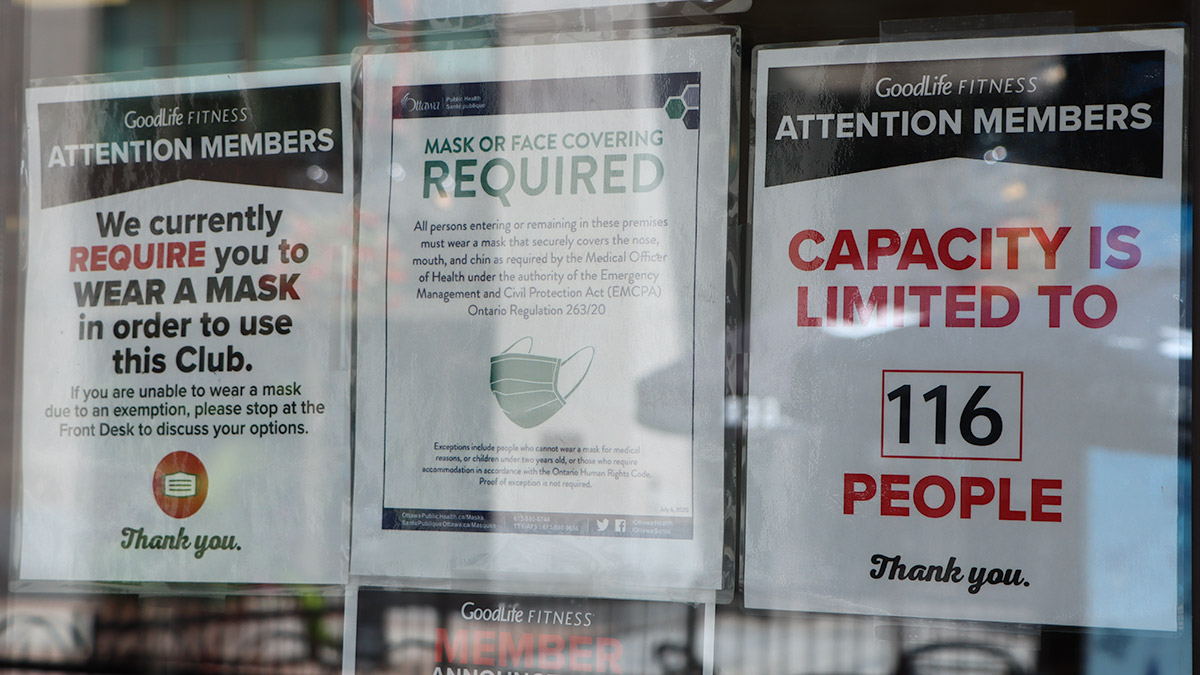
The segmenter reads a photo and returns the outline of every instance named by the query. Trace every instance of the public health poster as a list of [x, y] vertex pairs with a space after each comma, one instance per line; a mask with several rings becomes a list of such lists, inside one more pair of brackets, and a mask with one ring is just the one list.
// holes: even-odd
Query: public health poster
[[678, 603], [468, 594], [406, 593], [367, 588], [358, 593], [355, 668], [362, 672], [398, 672], [425, 675], [457, 675], [463, 673], [537, 673], [563, 675], [640, 673], [650, 675], [701, 671], [712, 662], [711, 641], [704, 641], [705, 608]]
[[1163, 630], [1176, 629], [1180, 361], [1190, 359], [1190, 332], [1181, 331], [1181, 256], [1190, 254], [1190, 235], [1181, 214], [1183, 32], [1159, 31], [764, 50], [758, 54], [755, 140], [750, 385], [758, 415], [749, 428], [745, 597], [750, 607]]
[[719, 36], [408, 54], [368, 54], [362, 57], [364, 140], [360, 265], [357, 457], [353, 573], [416, 578], [418, 584], [452, 584], [473, 580], [567, 584], [597, 592], [649, 594], [720, 588], [722, 551], [724, 275], [729, 173], [731, 37]]
[[[651, 4], [665, 4], [652, 0], [373, 0], [373, 21], [378, 24], [413, 21], [502, 14], [622, 7]], [[693, 3], [719, 5], [722, 0], [687, 0]], [[685, 0], [668, 0], [677, 4]]]
[[350, 278], [353, 235], [347, 67], [30, 89], [27, 96], [29, 194], [22, 383], [19, 577], [28, 580], [338, 583], [345, 580], [348, 553], [349, 471]]

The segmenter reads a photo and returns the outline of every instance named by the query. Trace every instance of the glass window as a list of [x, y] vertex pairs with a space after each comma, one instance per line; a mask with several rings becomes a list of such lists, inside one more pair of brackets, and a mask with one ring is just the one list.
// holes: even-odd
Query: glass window
[[[822, 607], [840, 603], [844, 612], [779, 611], [748, 608], [744, 582], [751, 557], [770, 547], [752, 536], [759, 546], [745, 548], [744, 539], [756, 527], [747, 517], [757, 517], [751, 489], [770, 482], [747, 478], [747, 437], [801, 439], [822, 447], [870, 446], [879, 461], [879, 436], [874, 426], [866, 432], [846, 431], [844, 437], [835, 437], [833, 420], [849, 410], [839, 399], [818, 408], [820, 419], [805, 419], [805, 410], [778, 396], [752, 390], [750, 373], [755, 368], [774, 370], [772, 381], [789, 381], [779, 391], [810, 386], [808, 381], [794, 382], [793, 372], [771, 360], [789, 347], [782, 340], [769, 351], [750, 340], [753, 247], [769, 240], [765, 229], [755, 230], [754, 218], [767, 212], [751, 202], [756, 189], [755, 124], [763, 122], [756, 107], [754, 60], [769, 46], [878, 43], [882, 32], [887, 43], [940, 37], [1004, 37], [1069, 32], [1089, 33], [1112, 27], [1181, 27], [1190, 44], [1196, 4], [1182, 0], [1147, 0], [1142, 2], [1055, 2], [1052, 6], [992, 0], [967, 7], [942, 0], [924, 3], [869, 3], [867, 0], [787, 2], [781, 0], [757, 0], [742, 11], [714, 14], [697, 7], [676, 10], [670, 3], [648, 3], [651, 7], [572, 10], [499, 22], [469, 32], [456, 31], [475, 22], [438, 19], [388, 34], [369, 29], [371, 0], [16, 0], [0, 4], [0, 503], [7, 506], [7, 515], [0, 519], [0, 555], [7, 561], [10, 584], [3, 591], [3, 618], [0, 619], [0, 664], [6, 669], [114, 672], [147, 669], [164, 672], [190, 672], [202, 668], [228, 672], [331, 672], [356, 663], [363, 672], [452, 673], [451, 667], [501, 665], [487, 661], [500, 653], [512, 657], [510, 666], [528, 672], [614, 672], [619, 662], [629, 673], [911, 674], [910, 673], [1027, 673], [1104, 675], [1109, 673], [1192, 673], [1191, 294], [1192, 254], [1191, 204], [1185, 201], [1178, 233], [1157, 245], [1133, 246], [1138, 233], [1123, 229], [1129, 223], [1159, 222], [1166, 208], [1175, 214], [1174, 196], [1122, 189], [1118, 180], [1090, 209], [1071, 200], [1093, 199], [1082, 191], [1062, 190], [1073, 182], [997, 182], [991, 202], [974, 204], [981, 219], [1029, 232], [1071, 226], [1084, 239], [1089, 228], [1118, 232], [1103, 242], [1115, 262], [1104, 279], [1118, 278], [1122, 263], [1136, 255], [1166, 271], [1157, 284], [1143, 295], [1120, 297], [1121, 311], [1155, 318], [1154, 306], [1176, 303], [1182, 319], [1164, 329], [1112, 337], [1101, 348], [1084, 345], [1085, 338], [1058, 342], [1054, 352], [1031, 356], [1040, 348], [1032, 344], [1023, 359], [1036, 361], [1063, 381], [1088, 382], [1077, 396], [1087, 400], [1105, 402], [1137, 399], [1128, 408], [1156, 412], [1106, 420], [1103, 433], [1090, 439], [1088, 465], [1077, 473], [1085, 484], [1067, 487], [1066, 495], [1083, 495], [1093, 507], [1093, 521], [1074, 530], [1073, 557], [1061, 563], [1067, 567], [1083, 567], [1087, 558], [1120, 559], [1135, 552], [1106, 545], [1105, 528], [1123, 528], [1131, 532], [1177, 515], [1176, 550], [1167, 545], [1156, 548], [1158, 559], [1175, 556], [1178, 568], [1176, 630], [1078, 628], [1058, 623], [1040, 623], [1011, 619], [1021, 614], [1011, 601], [1003, 601], [974, 619], [915, 618], [862, 609], [873, 606], [866, 598], [822, 602]], [[649, 158], [666, 134], [668, 143], [689, 142], [691, 175], [701, 175], [699, 165], [731, 170], [735, 193], [731, 204], [725, 199], [725, 185], [698, 191], [698, 177], [691, 186], [667, 178], [668, 189], [654, 205], [663, 220], [680, 216], [682, 202], [690, 209], [712, 201], [694, 221], [728, 224], [727, 231], [691, 231], [692, 256], [729, 246], [722, 268], [708, 274], [714, 279], [724, 278], [725, 303], [717, 289], [706, 299], [715, 309], [702, 317], [724, 325], [726, 332], [695, 344], [676, 335], [680, 316], [697, 310], [671, 298], [647, 311], [637, 326], [653, 324], [660, 328], [647, 330], [629, 323], [622, 337], [621, 361], [633, 371], [640, 363], [655, 363], [625, 378], [630, 401], [617, 396], [593, 403], [592, 425], [634, 420], [666, 448], [680, 434], [678, 411], [695, 403], [678, 392], [715, 391], [705, 419], [715, 436], [723, 438], [727, 467], [719, 459], [687, 470], [706, 471], [718, 494], [713, 550], [719, 551], [709, 602], [670, 602], [659, 594], [653, 601], [641, 602], [649, 594], [629, 574], [628, 586], [608, 586], [613, 570], [567, 553], [547, 560], [534, 558], [554, 549], [554, 528], [592, 528], [597, 538], [625, 534], [627, 527], [664, 528], [653, 537], [691, 539], [693, 523], [670, 510], [683, 513], [694, 506], [683, 503], [662, 507], [660, 523], [629, 524], [615, 506], [612, 514], [542, 514], [510, 508], [505, 535], [516, 537], [522, 527], [539, 527], [537, 544], [518, 554], [506, 548], [518, 539], [500, 539], [495, 549], [456, 556], [454, 551], [444, 552], [454, 563], [439, 584], [427, 578], [386, 579], [379, 575], [352, 575], [349, 583], [319, 582], [299, 585], [288, 582], [302, 572], [322, 567], [312, 561], [326, 555], [339, 561], [351, 557], [349, 537], [336, 543], [334, 555], [315, 534], [363, 515], [350, 504], [353, 408], [355, 424], [382, 424], [387, 420], [431, 419], [458, 403], [458, 393], [445, 381], [423, 383], [427, 395], [385, 404], [361, 395], [361, 385], [391, 368], [411, 367], [413, 373], [441, 359], [458, 366], [448, 347], [474, 328], [476, 318], [447, 320], [436, 308], [460, 299], [441, 295], [424, 306], [414, 278], [421, 272], [445, 276], [445, 288], [452, 288], [455, 271], [429, 261], [445, 253], [449, 261], [458, 253], [433, 248], [461, 238], [463, 246], [484, 239], [479, 233], [444, 232], [436, 237], [413, 218], [415, 229], [389, 241], [355, 239], [363, 233], [388, 233], [389, 209], [406, 208], [398, 194], [421, 203], [422, 214], [453, 211], [454, 199], [495, 199], [479, 209], [498, 241], [510, 240], [512, 232], [501, 233], [510, 206], [499, 204], [542, 192], [554, 180], [546, 178], [539, 189], [519, 162], [506, 167], [487, 163], [455, 164], [457, 133], [402, 138], [404, 131], [393, 131], [417, 119], [421, 129], [483, 128], [478, 119], [496, 118], [489, 141], [540, 143], [539, 133], [548, 134], [556, 129], [526, 116], [553, 100], [562, 114], [587, 122], [608, 115], [631, 124], [654, 120], [658, 143], [648, 134], [641, 142], [635, 129], [614, 128], [605, 130], [625, 134], [618, 141], [590, 136], [592, 143], [610, 143], [609, 157], [559, 168], [559, 180], [580, 189], [575, 201], [564, 201], [562, 213], [527, 208], [528, 220], [565, 222], [568, 207], [584, 212], [593, 193], [623, 193], [622, 200], [634, 204], [639, 192], [657, 187]], [[88, 496], [103, 493], [78, 467], [43, 462], [42, 485], [32, 491], [23, 472], [35, 465], [22, 453], [18, 431], [28, 417], [26, 392], [58, 386], [64, 392], [73, 384], [45, 377], [24, 360], [29, 353], [51, 350], [47, 363], [70, 357], [54, 345], [90, 340], [91, 330], [113, 341], [123, 340], [114, 332], [142, 330], [146, 356], [136, 350], [122, 356], [126, 343], [116, 347], [110, 360], [67, 372], [64, 378], [106, 382], [106, 401], [86, 402], [75, 395], [53, 402], [42, 416], [55, 422], [43, 436], [54, 444], [85, 443], [92, 434], [111, 436], [96, 447], [140, 448], [136, 461], [147, 466], [131, 468], [120, 462], [106, 463], [99, 452], [85, 458], [97, 470], [143, 472], [129, 482], [148, 493], [152, 482], [160, 504], [189, 501], [194, 513], [206, 500], [224, 499], [222, 481], [232, 481], [243, 467], [239, 462], [200, 461], [167, 432], [140, 432], [114, 416], [110, 408], [103, 419], [79, 420], [94, 404], [119, 409], [118, 389], [169, 383], [109, 376], [113, 363], [136, 374], [159, 373], [155, 354], [161, 352], [163, 369], [205, 368], [240, 372], [246, 363], [262, 358], [269, 366], [254, 370], [256, 385], [279, 387], [278, 395], [266, 402], [280, 407], [246, 423], [246, 429], [221, 431], [221, 424], [237, 424], [234, 414], [224, 417], [219, 408], [249, 403], [227, 388], [251, 382], [237, 378], [214, 377], [184, 399], [162, 404], [180, 406], [179, 419], [147, 421], [205, 428], [202, 434], [216, 439], [223, 433], [249, 449], [257, 443], [299, 453], [303, 448], [324, 447], [326, 454], [294, 459], [272, 459], [272, 470], [298, 477], [294, 486], [262, 485], [242, 489], [245, 504], [259, 500], [280, 504], [278, 523], [267, 523], [265, 529], [295, 527], [296, 519], [288, 520], [318, 498], [325, 482], [344, 480], [348, 498], [344, 508], [305, 520], [312, 531], [293, 532], [301, 543], [289, 554], [274, 551], [286, 563], [239, 578], [241, 584], [209, 584], [202, 574], [184, 583], [159, 583], [142, 586], [127, 579], [137, 574], [98, 580], [101, 584], [22, 579], [17, 564], [23, 526], [69, 528], [79, 539], [87, 539], [87, 523], [73, 521], [72, 515], [82, 513]], [[474, 336], [494, 351], [469, 375], [454, 371], [460, 380], [477, 384], [488, 423], [535, 429], [560, 413], [586, 405], [570, 401], [574, 390], [623, 377], [605, 375], [591, 364], [600, 358], [599, 350], [584, 337], [600, 342], [600, 328], [591, 328], [572, 342], [557, 334], [503, 336], [488, 333]], [[27, 133], [29, 100], [39, 107], [38, 139], [63, 138], [60, 150], [79, 142], [68, 139], [89, 129], [115, 129], [113, 139], [126, 143], [119, 150], [88, 148], [88, 162], [109, 163], [110, 153], [147, 153], [145, 163], [130, 163], [130, 172], [95, 173], [62, 188], [64, 203], [127, 193], [154, 184], [179, 183], [180, 199], [161, 203], [162, 213], [146, 213], [140, 225], [118, 219], [120, 209], [105, 202], [96, 209], [77, 207], [78, 220], [61, 229], [94, 227], [91, 212], [97, 211], [101, 237], [86, 251], [34, 226], [41, 209], [55, 198], [49, 170], [84, 161], [81, 147], [56, 160], [31, 144]], [[720, 143], [706, 145], [690, 132], [705, 122], [700, 96], [712, 95], [697, 80], [710, 66], [698, 52], [692, 60], [641, 46], [618, 53], [598, 48], [576, 63], [557, 62], [516, 47], [527, 43], [602, 44], [628, 36], [623, 31], [666, 28], [674, 35], [737, 28], [738, 69], [729, 74], [733, 123], [737, 125], [728, 156]], [[951, 436], [961, 434], [964, 447], [983, 445], [988, 433], [978, 416], [988, 416], [982, 396], [991, 391], [992, 400], [1026, 384], [1008, 376], [1021, 365], [993, 369], [993, 378], [978, 389], [935, 388], [940, 382], [913, 375], [902, 395], [875, 391], [872, 410], [893, 408], [912, 425], [927, 411], [942, 440], [948, 427]], [[880, 220], [904, 209], [922, 211], [934, 218], [953, 212], [954, 183], [932, 185], [919, 177], [892, 187], [892, 192], [856, 195], [848, 191], [802, 203], [810, 207], [805, 211], [798, 203], [773, 207], [773, 212], [792, 213], [799, 224], [820, 215], [821, 206]], [[404, 70], [418, 80], [393, 90], [384, 104], [356, 89], [353, 100], [308, 89], [296, 72], [298, 66], [329, 69], [318, 84], [362, 87], [362, 60], [351, 56], [486, 45], [512, 47], [513, 51], [479, 52], [438, 70], [417, 59], [378, 67]], [[195, 334], [208, 333], [216, 317], [203, 312], [172, 311], [171, 301], [158, 308], [148, 297], [166, 292], [176, 303], [187, 303], [175, 267], [186, 267], [190, 259], [207, 271], [194, 290], [203, 300], [217, 304], [224, 297], [237, 309], [223, 315], [243, 344], [269, 344], [270, 348], [187, 351], [182, 339], [169, 334], [188, 331], [183, 323], [172, 328], [167, 322], [188, 319]], [[961, 503], [973, 490], [1009, 490], [1009, 484], [958, 484], [945, 480], [918, 484], [919, 478], [885, 484], [884, 463], [822, 496], [858, 500], [877, 510], [888, 497], [918, 509], [916, 492], [936, 483], [943, 501], [957, 486]], [[662, 263], [663, 279], [623, 278], [606, 284], [602, 299], [578, 298], [567, 309], [579, 315], [580, 325], [601, 326], [596, 315], [628, 306], [620, 298], [673, 285], [687, 286], [700, 277], [688, 266]], [[233, 220], [246, 224], [226, 248], [222, 241], [188, 250], [183, 230], [172, 232], [181, 248], [132, 250], [128, 254], [114, 250], [127, 241], [161, 226], [151, 216], [180, 218], [188, 229], [203, 221], [193, 219], [201, 212], [208, 223], [206, 232], [226, 234]], [[139, 139], [140, 127], [167, 128], [186, 125], [167, 117], [158, 118], [157, 99], [185, 101], [213, 119], [188, 120], [186, 124], [213, 124], [214, 135], [192, 147], [167, 133], [173, 140], [161, 146]], [[419, 516], [402, 507], [385, 508], [384, 520], [391, 518], [397, 530], [435, 530], [456, 518], [457, 527], [501, 527], [500, 515], [482, 509], [430, 508]], [[588, 445], [587, 435], [556, 437], [553, 453], [527, 453], [531, 464], [548, 456], [543, 470], [556, 481], [577, 481], [581, 487], [594, 469], [582, 459]], [[47, 86], [121, 80], [130, 84], [119, 97], [145, 100], [147, 108], [131, 118], [115, 117], [102, 103], [59, 92], [61, 101], [49, 96]], [[163, 287], [156, 291], [152, 285], [95, 286], [79, 291], [76, 272], [119, 269], [119, 256], [141, 257], [162, 270]], [[560, 633], [531, 629], [511, 632], [512, 643], [481, 633], [472, 611], [487, 603], [510, 622], [516, 609], [533, 616], [558, 617]], [[184, 537], [205, 535], [183, 520], [160, 532], [128, 528], [120, 536], [106, 532], [111, 549], [180, 547]], [[382, 363], [365, 363], [360, 357], [352, 372], [350, 356], [372, 330], [379, 345], [409, 344], [389, 330], [448, 336], [406, 357], [390, 351]], [[875, 336], [831, 332], [815, 344], [825, 345], [812, 374], [821, 363], [857, 364]], [[312, 123], [302, 129], [272, 128], [270, 136], [220, 133], [220, 124], [243, 119], [253, 110], [264, 118], [310, 115]], [[473, 96], [501, 105], [491, 115], [478, 110], [452, 113], [421, 96], [434, 95], [435, 74], [458, 69], [465, 75], [450, 95], [457, 105], [471, 107]], [[1131, 443], [1123, 434], [1150, 426], [1156, 441], [1178, 439], [1179, 455], [1150, 459], [1110, 449]], [[40, 347], [25, 330], [54, 308], [55, 293], [78, 300], [80, 319], [47, 332]], [[1103, 496], [1157, 481], [1177, 482], [1173, 501], [1148, 502], [1133, 510]], [[429, 456], [430, 473], [462, 471], [467, 456], [485, 456], [475, 462], [496, 461], [497, 448], [449, 446]], [[1108, 161], [1114, 174], [1132, 171], [1140, 148], [1096, 143], [1094, 156], [1079, 161]], [[685, 557], [642, 555], [640, 565], [689, 589], [683, 578], [692, 572]], [[367, 489], [355, 484], [355, 503], [366, 491], [389, 498], [401, 483], [389, 483], [385, 493], [383, 472], [374, 467], [353, 466], [354, 481], [366, 481]], [[407, 158], [392, 157], [386, 170], [356, 184], [352, 179], [364, 157], [376, 158], [397, 148], [414, 149]], [[47, 555], [56, 569], [85, 569], [95, 556], [58, 544]], [[1130, 582], [1128, 578], [1078, 575], [1076, 593], [1100, 598], [1112, 587]], [[892, 302], [884, 287], [883, 300], [870, 295], [827, 297], [846, 313], [876, 309]], [[1184, 131], [1196, 117], [1195, 88], [1191, 86], [1195, 52], [1184, 51]], [[590, 59], [607, 76], [628, 78], [623, 83], [584, 85], [567, 76]], [[653, 228], [645, 224], [629, 226], [646, 254], [676, 256], [675, 243], [658, 247]], [[1136, 111], [1111, 109], [1082, 113], [1110, 130], [1137, 122]], [[235, 85], [189, 80], [158, 91], [140, 83], [151, 78], [173, 78], [204, 73], [204, 77], [231, 74]], [[402, 322], [369, 317], [376, 327], [363, 329], [365, 299], [380, 300], [375, 307], [385, 314], [404, 304], [405, 310], [421, 307]], [[1177, 138], [1186, 168], [1182, 173], [1183, 192], [1190, 196], [1196, 190], [1192, 134]], [[237, 208], [207, 202], [199, 183], [238, 184], [227, 189], [238, 199]], [[1050, 242], [1015, 236], [1004, 244], [1014, 256], [1047, 253]], [[724, 374], [695, 383], [696, 367], [685, 357], [653, 361], [677, 342], [711, 373]], [[1020, 282], [1057, 289], [1076, 282], [1048, 267]], [[579, 244], [584, 229], [570, 231], [581, 248], [596, 256], [619, 256], [621, 234], [605, 243]], [[118, 328], [119, 315], [102, 310], [104, 305], [145, 304], [137, 328], [128, 323]], [[786, 551], [806, 545], [804, 538], [787, 532], [798, 523], [786, 514], [774, 513]], [[1119, 366], [1138, 371], [1106, 370], [1106, 364], [1079, 357], [1103, 351], [1136, 354]], [[286, 169], [267, 161], [239, 163], [232, 160], [275, 146], [279, 156], [289, 156]], [[877, 237], [862, 250], [887, 257], [897, 248], [886, 240], [884, 222], [870, 227]], [[232, 538], [206, 540], [205, 553], [212, 561], [239, 544]], [[799, 476], [822, 468], [810, 457], [768, 478]], [[279, 214], [264, 206], [254, 190], [286, 191]], [[825, 570], [803, 568], [798, 561], [774, 560], [775, 566], [798, 562], [790, 574], [820, 579], [838, 565], [828, 565]], [[344, 413], [344, 426], [328, 423], [319, 442], [294, 425], [325, 423]], [[294, 329], [324, 336], [301, 344], [270, 341]], [[1097, 301], [1070, 306], [1075, 318], [1098, 322]], [[201, 160], [168, 176], [154, 168], [155, 161]], [[50, 265], [34, 258], [42, 245], [65, 256], [54, 273]], [[750, 604], [787, 603], [778, 588], [760, 591]], [[647, 500], [665, 499], [670, 490], [645, 475]], [[860, 531], [850, 522], [836, 535], [866, 544], [870, 527]], [[346, 213], [331, 215], [323, 198], [342, 193], [347, 206]], [[289, 293], [304, 294], [303, 310], [292, 312], [282, 302], [270, 304]], [[1142, 72], [1143, 79], [1129, 78], [1121, 94], [1135, 96], [1154, 73]], [[100, 514], [127, 495], [97, 496], [91, 514]], [[89, 116], [52, 110], [56, 104], [95, 105]], [[835, 137], [862, 122], [825, 119]], [[512, 402], [532, 388], [546, 399], [523, 407]], [[35, 523], [21, 521], [21, 511], [32, 503], [46, 518]], [[806, 133], [817, 134], [821, 117], [795, 117]], [[515, 84], [506, 69], [524, 67], [538, 74]], [[326, 162], [318, 156], [335, 145], [355, 151]], [[554, 272], [550, 256], [540, 262], [531, 258], [528, 271]], [[636, 458], [628, 450], [633, 473], [627, 478], [637, 480], [637, 469], [659, 458]], [[318, 395], [300, 381], [337, 382]], [[562, 623], [585, 620], [602, 627], [600, 634]], [[1003, 160], [1010, 149], [988, 146], [992, 165]], [[851, 366], [821, 381], [841, 393], [839, 379]], [[1140, 377], [1153, 370], [1156, 383], [1168, 382], [1168, 387], [1146, 387]], [[288, 73], [273, 80], [245, 74], [257, 70]], [[404, 290], [405, 297], [387, 296], [371, 283]], [[1140, 606], [1105, 607], [1111, 613], [1139, 614]], [[601, 645], [622, 649], [628, 660], [606, 656]], [[504, 583], [478, 577], [492, 565]], [[819, 86], [837, 89], [836, 77], [821, 75]], [[788, 318], [796, 312], [795, 292], [788, 288]], [[334, 67], [355, 63], [358, 70], [334, 76]], [[41, 203], [33, 203], [28, 186], [37, 180]], [[523, 645], [548, 660], [522, 659]], [[558, 639], [563, 661], [545, 651]], [[437, 546], [413, 547], [411, 556], [431, 553]], [[269, 295], [260, 312], [242, 309]], [[582, 455], [568, 468], [565, 447]], [[344, 457], [344, 470], [324, 460], [334, 455]], [[308, 279], [320, 286], [315, 300], [309, 300]], [[493, 479], [480, 472], [481, 480], [517, 480], [521, 472]], [[902, 206], [884, 207], [871, 200], [887, 197]], [[1182, 279], [1171, 277], [1178, 249]], [[921, 337], [896, 342], [920, 350]], [[45, 478], [60, 468], [66, 477], [60, 483]], [[355, 142], [388, 139], [378, 146], [356, 147]], [[430, 243], [429, 250], [405, 248], [421, 240]], [[799, 492], [783, 498], [797, 502], [812, 496]], [[1000, 283], [980, 270], [980, 284]], [[354, 277], [361, 270], [378, 272], [378, 278]], [[292, 88], [274, 100], [268, 89]], [[496, 303], [496, 307], [519, 307], [516, 299]], [[402, 7], [417, 4], [408, 0], [383, 0]], [[512, 172], [501, 190], [492, 181]], [[467, 422], [446, 423], [452, 429], [470, 429]], [[590, 595], [578, 590], [591, 584], [601, 590]], [[520, 579], [522, 571], [537, 570], [536, 578]], [[613, 500], [635, 510], [637, 500]], [[646, 72], [663, 76], [648, 86]], [[548, 227], [541, 237], [566, 234]], [[966, 178], [959, 184], [963, 191], [974, 189]], [[798, 249], [797, 260], [817, 249]], [[156, 443], [137, 441], [140, 436], [155, 436]], [[129, 434], [130, 441], [113, 440], [115, 434]], [[703, 293], [689, 295], [703, 307]], [[894, 445], [907, 443], [907, 428]], [[482, 262], [478, 269], [482, 274], [494, 271]], [[43, 294], [37, 283], [57, 288]], [[779, 266], [787, 268], [788, 257], [778, 256]], [[276, 238], [273, 227], [287, 219]], [[484, 255], [472, 248], [463, 257]], [[575, 136], [575, 143], [588, 142], [586, 135]], [[143, 331], [157, 331], [158, 343]], [[386, 443], [397, 443], [396, 428]], [[624, 157], [629, 144], [642, 143]], [[841, 156], [831, 149], [831, 165]], [[529, 558], [524, 568], [518, 563], [521, 555]], [[412, 192], [391, 191], [396, 184]], [[337, 193], [345, 178], [348, 191]], [[786, 136], [786, 128], [768, 129]], [[837, 319], [837, 306], [826, 316]], [[87, 277], [98, 284], [107, 277]], [[1128, 565], [1114, 564], [1112, 569], [1128, 569]], [[506, 561], [502, 576], [497, 561]], [[561, 468], [552, 457], [563, 456]], [[235, 295], [247, 303], [231, 303]], [[1044, 502], [1052, 510], [1060, 502]], [[449, 160], [432, 168], [431, 161]], [[90, 307], [83, 298], [92, 294]], [[201, 415], [199, 406], [211, 406]], [[220, 179], [212, 171], [225, 171]]]

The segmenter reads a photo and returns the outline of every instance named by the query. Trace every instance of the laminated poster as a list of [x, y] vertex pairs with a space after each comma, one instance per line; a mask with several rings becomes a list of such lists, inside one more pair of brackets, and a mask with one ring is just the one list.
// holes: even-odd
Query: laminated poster
[[[378, 24], [489, 15], [621, 7], [640, 5], [680, 3], [685, 0], [670, 0], [666, 3], [656, 0], [373, 0], [373, 21]], [[719, 4], [719, 0], [686, 0], [699, 4]]]
[[350, 321], [349, 280], [353, 257], [348, 68], [312, 69], [30, 89], [28, 93], [29, 212], [24, 323], [20, 501], [19, 576], [22, 580], [344, 583], [348, 558]]
[[629, 674], [662, 675], [679, 672], [700, 672], [711, 660], [711, 643], [704, 644], [705, 607], [677, 603], [473, 594], [406, 593], [365, 588], [358, 593], [355, 668], [361, 672], [402, 672], [417, 675], [556, 675]]
[[721, 582], [723, 475], [723, 329], [730, 120], [730, 36], [363, 56], [364, 144], [360, 250], [357, 463], [352, 571], [356, 574], [419, 578], [419, 584], [459, 583], [466, 580], [534, 581], [644, 595], [658, 589], [717, 589]]
[[750, 371], [752, 410], [748, 450], [746, 600], [749, 607], [1157, 630], [1176, 629], [1181, 359], [1190, 359], [1190, 333], [1181, 329], [1181, 256], [1190, 254], [1190, 235], [1181, 217], [1183, 31], [1154, 31], [762, 50], [757, 63]]

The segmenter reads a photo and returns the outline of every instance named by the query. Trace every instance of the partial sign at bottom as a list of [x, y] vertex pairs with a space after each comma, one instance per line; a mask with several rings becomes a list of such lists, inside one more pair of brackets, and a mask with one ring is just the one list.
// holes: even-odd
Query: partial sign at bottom
[[687, 672], [700, 672], [705, 656], [698, 652], [704, 614], [702, 607], [677, 603], [465, 594], [413, 593], [368, 589], [359, 594], [356, 667], [360, 672], [395, 672], [430, 675], [457, 675], [461, 673], [541, 673], [545, 675], [563, 675], [605, 673], [655, 673], [678, 672], [680, 663], [688, 664]]

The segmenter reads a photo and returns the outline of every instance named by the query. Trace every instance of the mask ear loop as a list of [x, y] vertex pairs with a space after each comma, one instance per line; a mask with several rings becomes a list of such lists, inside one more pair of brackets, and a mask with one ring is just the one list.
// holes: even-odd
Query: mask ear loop
[[533, 345], [533, 340], [532, 336], [526, 336], [521, 338], [515, 342], [508, 348], [502, 351], [501, 354], [507, 353], [523, 341], [527, 340], [529, 341], [529, 345], [526, 353], [531, 353]]
[[586, 350], [592, 351], [587, 366], [577, 382], [563, 397], [564, 400], [570, 397], [573, 393], [582, 383], [589, 371], [594, 359], [595, 353], [594, 347], [590, 346], [585, 346], [574, 353], [562, 361], [560, 365], [560, 371], [562, 365], [564, 365], [581, 353]]

